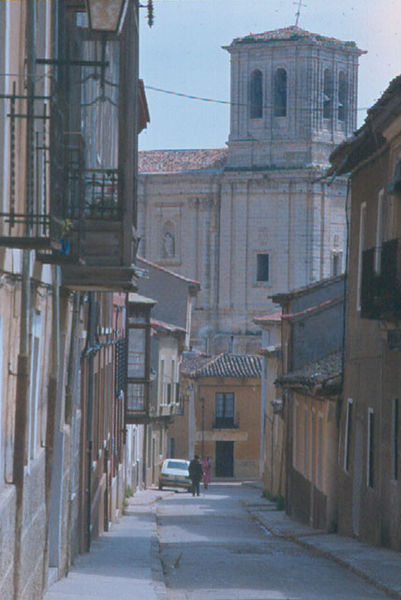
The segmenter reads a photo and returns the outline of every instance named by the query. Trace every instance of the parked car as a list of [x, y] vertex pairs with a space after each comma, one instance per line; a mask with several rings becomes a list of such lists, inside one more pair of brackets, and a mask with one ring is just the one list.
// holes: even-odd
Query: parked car
[[178, 487], [187, 489], [189, 491], [191, 487], [191, 481], [189, 475], [189, 461], [181, 459], [166, 459], [163, 463], [159, 479], [159, 490], [161, 490], [165, 487]]

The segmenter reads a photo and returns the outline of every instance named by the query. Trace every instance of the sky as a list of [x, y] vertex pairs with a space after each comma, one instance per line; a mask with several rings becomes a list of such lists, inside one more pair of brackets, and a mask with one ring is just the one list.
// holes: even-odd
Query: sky
[[[191, 95], [225, 101], [229, 101], [229, 53], [221, 48], [230, 44], [234, 38], [293, 25], [295, 21], [298, 3], [293, 0], [154, 0], [154, 26], [149, 28], [146, 21], [146, 8], [141, 8], [140, 39], [140, 75], [146, 85]], [[358, 106], [358, 127], [363, 123], [367, 109], [379, 98], [393, 78], [401, 73], [401, 0], [304, 0], [298, 25], [307, 31], [354, 42], [368, 53], [360, 57]], [[147, 87], [146, 92], [150, 113], [151, 122], [139, 138], [140, 149], [180, 149], [225, 147], [229, 131], [229, 105], [186, 99], [154, 91]]]

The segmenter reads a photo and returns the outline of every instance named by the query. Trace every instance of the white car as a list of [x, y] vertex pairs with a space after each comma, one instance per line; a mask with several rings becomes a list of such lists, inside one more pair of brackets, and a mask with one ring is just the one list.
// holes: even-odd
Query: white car
[[187, 489], [189, 491], [191, 487], [191, 481], [189, 475], [189, 461], [181, 459], [170, 459], [165, 460], [163, 463], [159, 479], [159, 490], [161, 490], [165, 487], [179, 487]]

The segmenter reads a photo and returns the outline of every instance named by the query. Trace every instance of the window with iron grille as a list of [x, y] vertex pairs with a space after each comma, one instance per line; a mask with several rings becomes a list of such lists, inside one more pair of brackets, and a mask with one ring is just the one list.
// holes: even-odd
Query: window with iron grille
[[234, 419], [234, 393], [215, 393], [215, 426], [223, 428], [230, 428], [235, 426]]
[[117, 397], [124, 391], [125, 383], [126, 359], [126, 344], [125, 340], [119, 340], [115, 346], [115, 393]]

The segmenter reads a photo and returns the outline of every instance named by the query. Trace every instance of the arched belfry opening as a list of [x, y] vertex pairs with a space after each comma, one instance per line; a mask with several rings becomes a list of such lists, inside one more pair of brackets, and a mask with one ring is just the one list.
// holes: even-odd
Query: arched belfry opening
[[339, 74], [338, 87], [338, 120], [342, 122], [346, 121], [347, 109], [347, 96], [348, 90], [346, 74], [342, 70]]
[[323, 76], [323, 119], [330, 119], [332, 116], [333, 88], [333, 77], [331, 69], [325, 68]]
[[263, 77], [262, 73], [259, 69], [255, 69], [251, 74], [250, 79], [250, 119], [261, 119], [263, 116]]
[[283, 117], [287, 116], [287, 73], [286, 69], [282, 68], [278, 68], [275, 72], [274, 77], [274, 116], [279, 117]]

